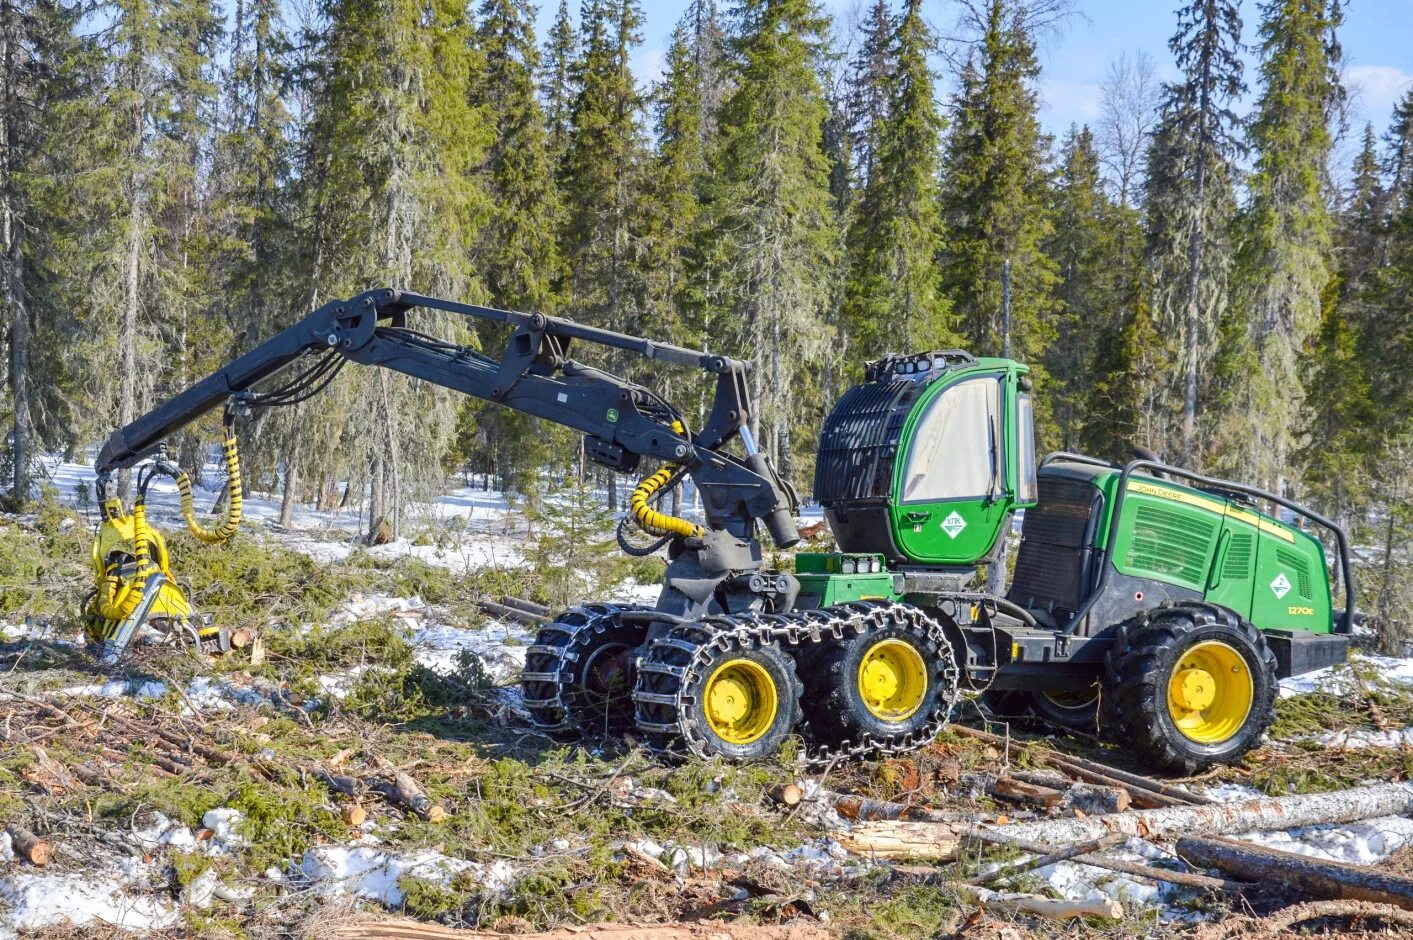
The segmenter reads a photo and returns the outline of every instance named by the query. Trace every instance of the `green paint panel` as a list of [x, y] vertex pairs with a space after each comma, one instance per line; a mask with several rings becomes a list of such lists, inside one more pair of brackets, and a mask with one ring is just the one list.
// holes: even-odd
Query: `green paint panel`
[[906, 418], [895, 466], [889, 512], [896, 544], [907, 557], [920, 563], [963, 566], [978, 563], [990, 550], [1013, 509], [1026, 504], [1017, 498], [1020, 453], [1033, 462], [1028, 436], [1022, 441], [1017, 397], [1023, 366], [1005, 359], [982, 359], [972, 368], [962, 370], [929, 388], [918, 400]]
[[872, 599], [898, 600], [901, 595], [894, 592], [894, 580], [892, 574], [886, 572], [877, 574], [855, 575], [831, 574], [812, 574], [796, 573], [801, 586], [801, 593], [807, 595], [817, 595], [819, 599], [818, 606], [825, 607], [845, 602]]

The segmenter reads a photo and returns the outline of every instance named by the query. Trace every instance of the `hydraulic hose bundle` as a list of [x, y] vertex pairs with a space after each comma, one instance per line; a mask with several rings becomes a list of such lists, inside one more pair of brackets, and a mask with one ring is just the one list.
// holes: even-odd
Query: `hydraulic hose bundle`
[[228, 413], [223, 423], [223, 452], [227, 484], [227, 508], [226, 517], [215, 529], [206, 529], [199, 524], [194, 513], [191, 481], [187, 473], [177, 468], [173, 475], [180, 494], [182, 515], [191, 534], [199, 540], [208, 543], [220, 543], [229, 539], [237, 530], [242, 514], [242, 485], [233, 416]]
[[[628, 541], [625, 532], [628, 515], [620, 520], [616, 533], [616, 539], [621, 550], [634, 557], [644, 557], [655, 553], [674, 537], [691, 538], [700, 537], [703, 533], [702, 527], [688, 520], [658, 511], [652, 507], [681, 480], [687, 470], [679, 464], [669, 464], [638, 483], [629, 498], [629, 513], [640, 529], [657, 539], [646, 546], [635, 545]], [[676, 433], [686, 435], [686, 428], [680, 419], [673, 419], [672, 428]]]

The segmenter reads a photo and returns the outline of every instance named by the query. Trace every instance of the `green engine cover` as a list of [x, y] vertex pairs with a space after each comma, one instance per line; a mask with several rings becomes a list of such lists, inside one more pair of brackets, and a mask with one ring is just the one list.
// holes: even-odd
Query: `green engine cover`
[[[1286, 629], [1326, 633], [1332, 630], [1332, 605], [1324, 546], [1307, 533], [1226, 498], [1154, 478], [1135, 476], [1128, 481], [1113, 557], [1115, 569], [1123, 574], [1151, 579], [1197, 591], [1213, 602], [1234, 610], [1261, 629]], [[1106, 489], [1105, 506], [1111, 506], [1118, 475], [1115, 471], [1099, 484]], [[1108, 519], [1098, 531], [1108, 533]]]

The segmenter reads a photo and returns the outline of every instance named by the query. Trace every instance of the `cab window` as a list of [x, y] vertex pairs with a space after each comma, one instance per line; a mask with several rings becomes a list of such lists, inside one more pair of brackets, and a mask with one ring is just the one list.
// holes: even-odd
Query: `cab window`
[[1038, 498], [1037, 466], [1034, 439], [1034, 419], [1031, 395], [1027, 392], [1020, 392], [1017, 397], [1017, 408], [1018, 468], [1019, 480], [1017, 500], [1022, 505], [1036, 502]]
[[945, 390], [931, 401], [919, 421], [904, 468], [902, 500], [908, 502], [979, 498], [1000, 492], [1003, 488], [1001, 476], [1001, 382], [997, 377], [987, 376], [966, 380]]

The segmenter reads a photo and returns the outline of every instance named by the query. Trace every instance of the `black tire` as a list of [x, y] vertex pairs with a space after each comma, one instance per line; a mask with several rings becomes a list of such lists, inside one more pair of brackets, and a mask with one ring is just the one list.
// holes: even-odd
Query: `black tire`
[[[1213, 765], [1235, 763], [1258, 742], [1275, 717], [1275, 701], [1278, 687], [1275, 656], [1260, 631], [1226, 608], [1199, 602], [1186, 602], [1159, 607], [1136, 616], [1118, 626], [1115, 641], [1107, 657], [1102, 699], [1102, 725], [1107, 738], [1134, 752], [1153, 768], [1189, 776]], [[1178, 728], [1169, 705], [1169, 681], [1195, 646], [1214, 641], [1241, 656], [1251, 681], [1251, 706], [1234, 732], [1218, 741], [1203, 744]]]
[[1034, 712], [1044, 720], [1058, 726], [1087, 734], [1094, 734], [1098, 728], [1098, 716], [1101, 694], [1097, 683], [1090, 689], [1082, 692], [1066, 691], [1058, 692], [1036, 691], [1030, 693], [1030, 705]]
[[981, 703], [989, 714], [997, 719], [1026, 722], [1042, 722], [1091, 735], [1097, 731], [1100, 694], [1097, 683], [1091, 695], [1081, 695], [1071, 692], [1055, 692], [1015, 690], [988, 690], [981, 695]]
[[[900, 618], [889, 617], [880, 628], [847, 635], [812, 653], [801, 671], [806, 676], [802, 706], [808, 722], [806, 732], [811, 744], [833, 748], [845, 743], [860, 744], [870, 741], [887, 745], [920, 733], [935, 720], [938, 710], [951, 707], [952, 685], [952, 651], [940, 648], [919, 625]], [[927, 684], [912, 711], [892, 720], [882, 717], [871, 708], [860, 686], [861, 667], [870, 655], [887, 642], [903, 643], [917, 655]]]
[[605, 734], [625, 730], [632, 726], [635, 652], [645, 644], [647, 625], [623, 622], [620, 617], [624, 609], [606, 605], [588, 605], [567, 611], [539, 629], [535, 643], [528, 649], [521, 684], [532, 721], [541, 729], [568, 736], [582, 732]]
[[[671, 752], [682, 748], [700, 757], [721, 756], [737, 761], [771, 757], [799, 722], [801, 688], [793, 659], [773, 642], [737, 629], [738, 624], [727, 617], [674, 627], [667, 635], [652, 642], [640, 663], [634, 694], [637, 727], [654, 746]], [[741, 663], [744, 670], [769, 679], [777, 703], [769, 724], [747, 741], [732, 741], [717, 733], [707, 712], [707, 697], [717, 672], [733, 662]]]

